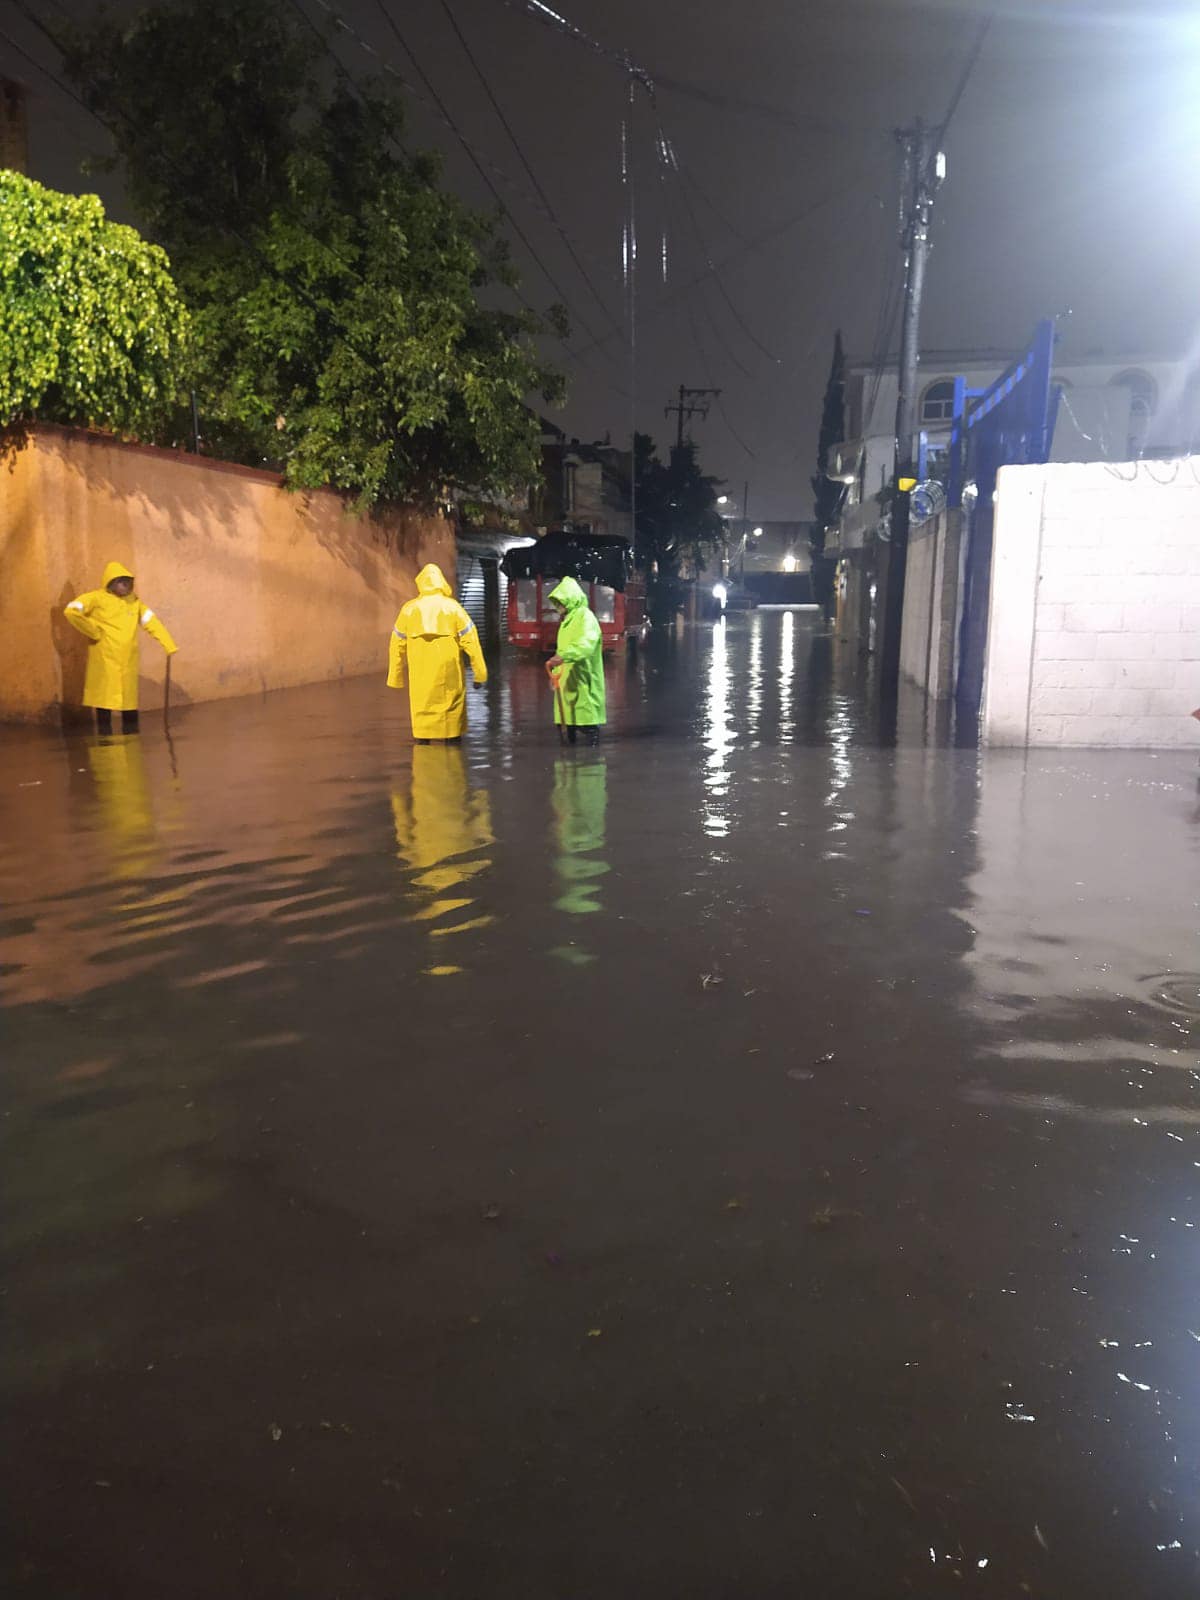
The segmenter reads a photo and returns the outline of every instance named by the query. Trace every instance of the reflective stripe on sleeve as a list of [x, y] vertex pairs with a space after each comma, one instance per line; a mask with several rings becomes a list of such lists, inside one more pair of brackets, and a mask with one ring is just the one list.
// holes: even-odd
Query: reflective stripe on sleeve
[[79, 600], [74, 600], [68, 604], [67, 609], [83, 612], [85, 608], [83, 602]]
[[407, 640], [407, 635], [394, 627], [392, 631], [396, 638], [403, 640]]
[[141, 621], [143, 625], [154, 618], [155, 614], [153, 610], [149, 608], [143, 610]]
[[474, 626], [473, 622], [469, 621], [468, 622], [465, 627], [459, 630], [457, 637], [461, 639], [471, 632]]

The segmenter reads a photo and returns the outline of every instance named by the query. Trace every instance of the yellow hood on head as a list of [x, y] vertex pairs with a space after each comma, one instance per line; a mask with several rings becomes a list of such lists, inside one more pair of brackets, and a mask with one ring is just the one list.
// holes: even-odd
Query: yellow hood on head
[[134, 574], [124, 565], [115, 561], [111, 561], [105, 566], [101, 587], [105, 590], [113, 580], [121, 578], [133, 578]]
[[416, 580], [417, 591], [419, 595], [441, 594], [447, 597], [452, 597], [452, 591], [440, 568], [435, 564], [428, 564], [418, 574]]

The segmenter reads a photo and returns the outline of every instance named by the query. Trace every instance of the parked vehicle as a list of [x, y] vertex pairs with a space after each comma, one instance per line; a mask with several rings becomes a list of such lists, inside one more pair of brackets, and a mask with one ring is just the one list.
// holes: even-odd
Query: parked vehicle
[[560, 619], [547, 598], [564, 576], [573, 576], [587, 592], [588, 602], [600, 624], [604, 651], [611, 651], [631, 636], [640, 636], [648, 629], [644, 579], [635, 572], [629, 542], [619, 536], [574, 532], [552, 531], [533, 543], [508, 550], [500, 564], [508, 580], [507, 612], [508, 638], [517, 646], [552, 654]]

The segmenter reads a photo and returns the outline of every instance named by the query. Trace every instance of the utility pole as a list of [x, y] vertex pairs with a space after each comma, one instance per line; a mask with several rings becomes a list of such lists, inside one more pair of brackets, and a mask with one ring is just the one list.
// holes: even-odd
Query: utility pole
[[677, 433], [676, 448], [682, 450], [684, 442], [684, 429], [685, 421], [696, 415], [706, 419], [709, 413], [709, 399], [719, 397], [721, 390], [716, 388], [690, 388], [680, 383], [678, 391], [678, 400], [676, 404], [664, 406], [664, 416], [669, 416], [673, 413], [677, 414]]
[[898, 690], [902, 626], [910, 518], [910, 495], [916, 478], [915, 444], [921, 308], [929, 246], [930, 219], [934, 197], [945, 175], [945, 157], [937, 147], [940, 131], [927, 127], [918, 119], [912, 128], [897, 131], [896, 138], [903, 151], [902, 187], [900, 213], [901, 242], [904, 250], [905, 285], [896, 422], [896, 451], [889, 551], [882, 628], [880, 681], [885, 697], [894, 698]]
[[742, 509], [742, 525], [739, 566], [739, 580], [744, 586], [744, 578], [745, 556], [749, 528], [748, 519], [748, 479], [744, 483]]

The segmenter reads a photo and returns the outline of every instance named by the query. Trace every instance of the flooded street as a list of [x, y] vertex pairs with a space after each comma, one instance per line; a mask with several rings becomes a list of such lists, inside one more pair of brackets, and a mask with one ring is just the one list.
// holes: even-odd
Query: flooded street
[[914, 715], [891, 747], [875, 737], [859, 669], [804, 613], [759, 613], [663, 639], [609, 668], [610, 727], [600, 751], [559, 749], [539, 663], [508, 658], [471, 702], [463, 746], [413, 748], [405, 699], [374, 679], [196, 707], [127, 741], [12, 729], [0, 733], [0, 938], [7, 1191], [5, 1292], [10, 1592], [62, 1600], [235, 1596], [567, 1600], [937, 1596], [1175, 1597], [1200, 1589], [1200, 843], [1196, 754], [978, 752], [928, 744]]

